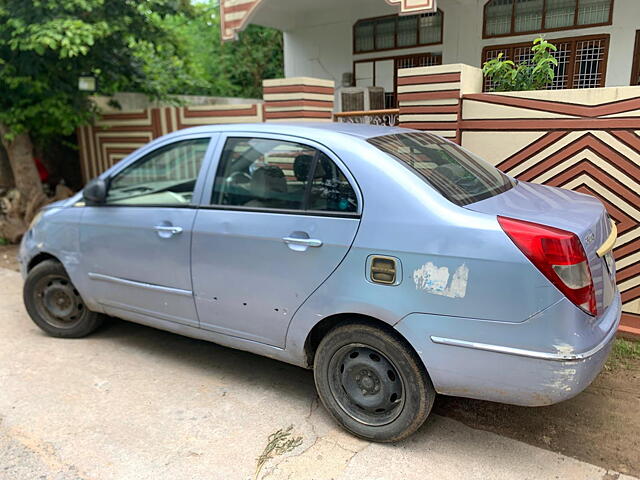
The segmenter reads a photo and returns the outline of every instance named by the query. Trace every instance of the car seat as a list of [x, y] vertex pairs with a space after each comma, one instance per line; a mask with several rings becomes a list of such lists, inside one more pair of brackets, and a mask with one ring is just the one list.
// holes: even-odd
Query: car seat
[[273, 165], [267, 165], [259, 168], [253, 172], [250, 184], [250, 194], [253, 198], [244, 205], [249, 207], [274, 208], [282, 208], [283, 200], [287, 192], [287, 183], [282, 169]]

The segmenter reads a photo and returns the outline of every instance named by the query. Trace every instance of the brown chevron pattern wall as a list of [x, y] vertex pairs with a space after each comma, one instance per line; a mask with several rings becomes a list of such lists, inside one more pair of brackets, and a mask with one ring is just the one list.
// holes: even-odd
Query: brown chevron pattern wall
[[624, 87], [599, 89], [462, 95], [462, 112], [458, 127], [461, 132], [462, 145], [479, 154], [507, 173], [521, 180], [567, 188], [596, 196], [602, 200], [612, 218], [616, 221], [619, 235], [614, 252], [616, 260], [617, 278], [623, 301], [623, 320], [622, 331], [634, 335], [640, 335], [640, 87]]
[[262, 104], [238, 104], [236, 105], [214, 105], [183, 107], [167, 107], [128, 112], [105, 114], [93, 125], [79, 128], [77, 133], [83, 178], [87, 181], [103, 172], [121, 159], [152, 140], [173, 131], [200, 125], [228, 123], [261, 122], [263, 119]]

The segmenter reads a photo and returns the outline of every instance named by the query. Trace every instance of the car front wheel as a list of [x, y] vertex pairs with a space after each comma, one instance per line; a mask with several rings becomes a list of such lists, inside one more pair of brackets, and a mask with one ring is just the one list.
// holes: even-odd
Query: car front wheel
[[26, 309], [34, 323], [49, 335], [57, 337], [78, 338], [88, 335], [98, 328], [102, 322], [102, 315], [88, 310], [78, 292], [69, 278], [62, 264], [53, 260], [46, 260], [33, 268], [29, 273], [24, 284], [23, 297]]
[[325, 407], [342, 426], [359, 437], [378, 442], [392, 442], [402, 440], [416, 431], [427, 418], [433, 406], [435, 391], [431, 381], [420, 360], [408, 344], [397, 335], [364, 323], [352, 323], [339, 326], [330, 331], [320, 342], [314, 358], [314, 374], [316, 386], [321, 400]]

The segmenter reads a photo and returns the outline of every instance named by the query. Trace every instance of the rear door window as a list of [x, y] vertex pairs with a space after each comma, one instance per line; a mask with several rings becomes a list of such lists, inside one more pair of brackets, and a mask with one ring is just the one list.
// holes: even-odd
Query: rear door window
[[318, 152], [312, 180], [309, 192], [308, 210], [335, 212], [347, 212], [356, 213], [358, 205], [356, 193], [345, 176], [333, 161], [322, 152]]
[[515, 185], [515, 181], [485, 161], [454, 144], [431, 134], [420, 132], [409, 132], [369, 138], [368, 142], [395, 158], [419, 175], [448, 200], [457, 205], [464, 206], [496, 195], [510, 189]]
[[230, 137], [225, 144], [216, 176], [211, 201], [213, 205], [240, 207], [255, 209], [308, 210], [323, 212], [335, 212], [356, 213], [358, 206], [355, 191], [335, 163], [324, 153], [310, 146], [294, 142], [265, 138]]

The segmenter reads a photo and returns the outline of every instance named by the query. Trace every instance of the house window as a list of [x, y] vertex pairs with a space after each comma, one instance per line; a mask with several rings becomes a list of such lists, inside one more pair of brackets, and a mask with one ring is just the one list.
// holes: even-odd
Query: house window
[[[609, 39], [608, 35], [558, 39], [550, 41], [558, 48], [554, 55], [558, 61], [558, 65], [555, 69], [556, 74], [552, 83], [548, 88], [553, 89], [584, 88], [603, 87], [605, 80], [606, 62], [608, 51]], [[483, 52], [483, 63], [497, 57], [500, 53], [504, 53], [504, 58], [518, 63], [530, 60], [533, 56], [531, 49], [531, 43], [523, 43], [519, 44], [505, 45], [486, 47]], [[485, 79], [484, 91], [492, 91], [492, 85], [489, 80]]]
[[569, 29], [611, 24], [613, 5], [613, 0], [490, 0], [485, 4], [484, 19], [484, 37], [493, 37]]
[[640, 85], [640, 30], [636, 30], [636, 37], [633, 57], [632, 72], [631, 80], [630, 85]]
[[[397, 97], [396, 92], [398, 69], [430, 66], [442, 64], [442, 55], [438, 53], [425, 53], [421, 54], [358, 60], [354, 62], [354, 70], [355, 86], [362, 87], [375, 86], [384, 88], [384, 106], [371, 107], [372, 109], [381, 108], [390, 109], [397, 108]], [[359, 108], [361, 111], [364, 107]]]
[[436, 44], [442, 43], [443, 27], [443, 13], [439, 10], [434, 13], [406, 16], [390, 16], [360, 20], [354, 25], [354, 53], [361, 53]]

